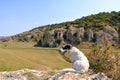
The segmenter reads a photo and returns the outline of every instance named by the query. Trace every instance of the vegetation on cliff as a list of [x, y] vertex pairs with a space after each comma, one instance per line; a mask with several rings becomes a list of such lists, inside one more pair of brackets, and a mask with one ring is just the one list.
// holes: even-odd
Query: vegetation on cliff
[[96, 14], [94, 14], [74, 20], [75, 21], [63, 22], [63, 23], [47, 25], [38, 27], [33, 29], [29, 31], [14, 35], [14, 36], [7, 37], [0, 39], [0, 41], [4, 42], [9, 41], [17, 41], [28, 42], [32, 41], [36, 42], [36, 46], [53, 47], [59, 46], [62, 43], [70, 43], [74, 45], [84, 42], [91, 42], [95, 43], [102, 44], [103, 37], [106, 37], [107, 40], [107, 37], [109, 41], [113, 43], [113, 45], [116, 45], [117, 42], [117, 45], [120, 41], [120, 11], [118, 12], [113, 11], [111, 12], [103, 12]]

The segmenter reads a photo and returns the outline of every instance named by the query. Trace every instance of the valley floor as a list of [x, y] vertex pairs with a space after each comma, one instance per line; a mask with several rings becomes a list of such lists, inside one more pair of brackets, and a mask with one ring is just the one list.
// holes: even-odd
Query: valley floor
[[[64, 60], [56, 49], [58, 48], [51, 49], [53, 48], [38, 48], [32, 47], [34, 43], [26, 43], [18, 42], [20, 43], [14, 42], [16, 43], [0, 43], [0, 72], [5, 71], [12, 71], [24, 69], [42, 70], [46, 71], [51, 75], [53, 75], [54, 74], [56, 70], [60, 70], [64, 68], [70, 68], [72, 65]], [[113, 66], [111, 67], [115, 68], [111, 71], [108, 71], [104, 70], [107, 74], [108, 75], [115, 79], [115, 80], [119, 79], [119, 75], [116, 75], [120, 73], [119, 70], [119, 65], [120, 49], [116, 50], [113, 50], [113, 53], [117, 54], [119, 56], [115, 56], [119, 59], [116, 59], [116, 61], [111, 62]], [[96, 54], [94, 54], [90, 56], [89, 54], [91, 50], [89, 49], [82, 49], [78, 47], [81, 51], [82, 50], [89, 59], [92, 57], [91, 62], [92, 60], [94, 65], [95, 64], [94, 61], [93, 61], [94, 59], [92, 58], [95, 58], [95, 61], [97, 61], [96, 57], [98, 56], [96, 55], [97, 56], [92, 56]], [[103, 70], [104, 66], [100, 66], [100, 68], [98, 63], [98, 66], [93, 66], [92, 69], [97, 69], [97, 68], [103, 71]], [[100, 60], [104, 59], [104, 55], [103, 57], [101, 56]], [[103, 62], [100, 63], [103, 64]], [[68, 54], [67, 56], [69, 57]], [[106, 63], [109, 64], [111, 63]], [[98, 69], [97, 71], [99, 71]], [[111, 58], [112, 60], [112, 57]]]
[[26, 68], [33, 69], [38, 69], [42, 70], [51, 69], [61, 69], [67, 67], [71, 67], [71, 64], [70, 64], [64, 60], [56, 50], [52, 49], [37, 48], [27, 47], [30, 46], [22, 43], [21, 44], [19, 43], [16, 44], [12, 43], [0, 43], [0, 71], [6, 71], [22, 69]]

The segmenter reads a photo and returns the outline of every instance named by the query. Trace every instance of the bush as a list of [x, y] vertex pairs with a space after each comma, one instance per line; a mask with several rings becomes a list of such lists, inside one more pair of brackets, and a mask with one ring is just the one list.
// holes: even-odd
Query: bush
[[44, 46], [47, 47], [51, 46], [50, 45], [50, 42], [51, 41], [47, 40]]
[[90, 63], [90, 69], [91, 67], [94, 71], [95, 72], [103, 72], [107, 74], [108, 76], [109, 77], [113, 79], [113, 80], [117, 80], [120, 79], [120, 76], [117, 74], [120, 74], [120, 67], [119, 69], [120, 64], [120, 60], [118, 59], [120, 59], [120, 55], [118, 54], [113, 54], [112, 48], [108, 46], [102, 46], [102, 47], [96, 44], [95, 43], [92, 47], [90, 54], [88, 54], [88, 58]]
[[61, 44], [62, 40], [62, 38], [58, 38], [60, 39], [56, 39], [56, 42], [57, 44]]
[[3, 48], [6, 48], [8, 46], [7, 43], [4, 43], [3, 46]]

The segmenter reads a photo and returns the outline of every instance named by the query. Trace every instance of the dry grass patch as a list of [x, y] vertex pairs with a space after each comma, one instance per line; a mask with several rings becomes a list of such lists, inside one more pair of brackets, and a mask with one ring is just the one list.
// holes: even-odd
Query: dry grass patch
[[[29, 48], [25, 47], [27, 48], [23, 47], [23, 48], [13, 45], [10, 45], [13, 47], [0, 48], [0, 71], [11, 70], [16, 70], [25, 68], [34, 69], [46, 70], [49, 69], [61, 69], [66, 67], [70, 67], [70, 64], [64, 61], [64, 59], [60, 56], [58, 52], [54, 50], [37, 48]], [[9, 43], [8, 45], [10, 46]]]

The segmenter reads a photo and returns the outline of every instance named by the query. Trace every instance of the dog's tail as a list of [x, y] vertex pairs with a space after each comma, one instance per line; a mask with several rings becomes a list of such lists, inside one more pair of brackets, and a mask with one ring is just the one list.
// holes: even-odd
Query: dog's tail
[[64, 69], [60, 70], [61, 71], [57, 74], [53, 76], [49, 79], [47, 80], [56, 80], [62, 75], [63, 75], [68, 72], [79, 73], [79, 72], [72, 68], [68, 68]]
[[61, 71], [57, 74], [48, 79], [49, 80], [56, 80], [62, 75], [63, 75], [68, 72], [72, 72], [77, 73], [75, 72], [77, 71], [72, 68], [68, 68], [64, 69], [60, 70]]
[[70, 72], [77, 73], [82, 73], [80, 74], [87, 72], [84, 70], [76, 70], [73, 68], [65, 68], [67, 69], [63, 69], [59, 72], [64, 73]]
[[70, 68], [65, 68], [67, 69], [63, 69], [59, 72], [62, 74], [69, 72], [80, 73], [75, 70], [76, 69]]

